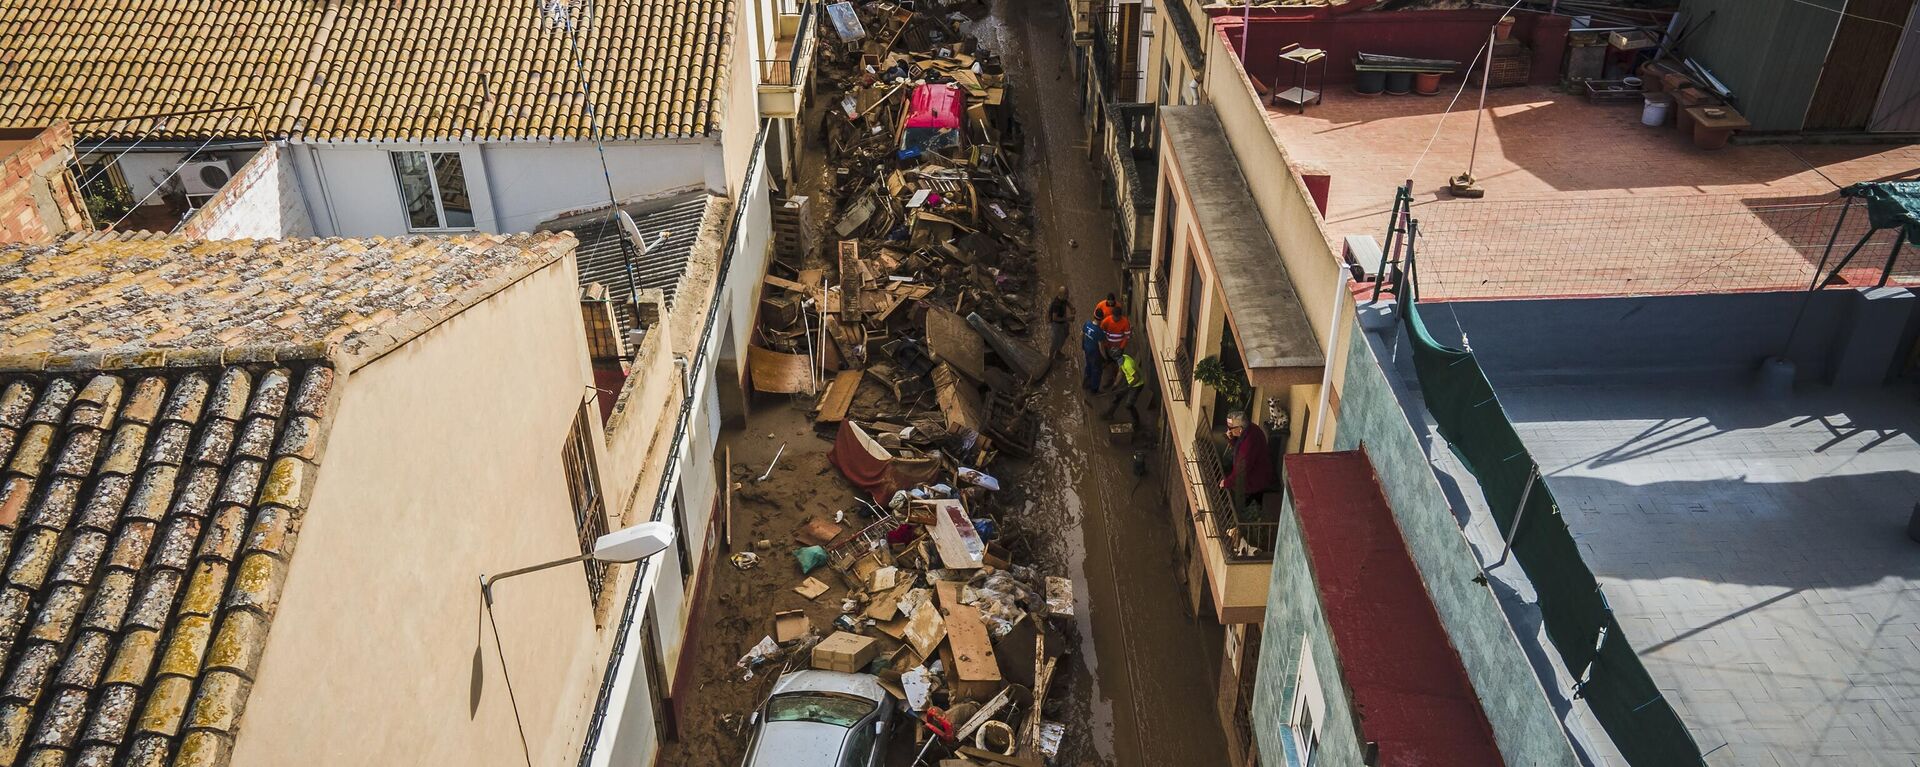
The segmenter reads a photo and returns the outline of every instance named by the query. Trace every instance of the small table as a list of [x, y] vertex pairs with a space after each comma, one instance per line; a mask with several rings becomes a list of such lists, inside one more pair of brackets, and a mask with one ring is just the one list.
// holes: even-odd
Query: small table
[[[1326, 50], [1305, 48], [1295, 43], [1287, 46], [1279, 55], [1283, 70], [1288, 62], [1297, 66], [1295, 86], [1273, 94], [1272, 99], [1274, 104], [1286, 103], [1295, 105], [1298, 113], [1303, 113], [1306, 105], [1320, 103], [1323, 97], [1325, 72]], [[1317, 89], [1309, 89], [1307, 85], [1315, 64], [1318, 64]]]
[[1751, 123], [1731, 107], [1720, 105], [1703, 105], [1688, 108], [1686, 112], [1694, 122], [1692, 138], [1696, 148], [1715, 150], [1725, 147], [1733, 132], [1751, 127]]

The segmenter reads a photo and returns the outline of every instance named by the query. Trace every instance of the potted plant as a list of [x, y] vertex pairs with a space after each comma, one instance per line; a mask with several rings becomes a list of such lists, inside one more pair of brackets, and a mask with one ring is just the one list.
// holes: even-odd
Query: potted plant
[[1246, 405], [1246, 399], [1252, 389], [1241, 371], [1226, 369], [1217, 356], [1209, 356], [1196, 363], [1193, 374], [1194, 379], [1216, 390], [1228, 403], [1230, 409], [1243, 409]]

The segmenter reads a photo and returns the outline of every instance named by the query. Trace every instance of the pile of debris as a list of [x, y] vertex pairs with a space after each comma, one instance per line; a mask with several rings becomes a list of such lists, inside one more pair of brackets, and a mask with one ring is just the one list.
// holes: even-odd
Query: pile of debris
[[833, 176], [825, 195], [787, 203], [803, 219], [831, 209], [820, 230], [824, 247], [799, 247], [779, 255], [768, 278], [749, 370], [758, 391], [814, 395], [814, 428], [833, 443], [829, 461], [858, 491], [857, 513], [812, 520], [796, 533], [801, 595], [816, 600], [837, 585], [846, 589], [831, 627], [816, 627], [803, 610], [776, 614], [772, 632], [739, 662], [749, 677], [769, 663], [873, 674], [900, 701], [915, 727], [915, 763], [1038, 765], [1057, 754], [1067, 728], [1043, 715], [1072, 623], [1072, 584], [1014, 561], [1029, 548], [1009, 535], [1001, 516], [1016, 509], [994, 474], [1031, 454], [1037, 429], [1031, 384], [1046, 372], [1048, 356], [1025, 343], [1036, 323], [1031, 199], [1016, 174], [1023, 140], [1012, 114], [1000, 61], [973, 37], [988, 12], [983, 4], [933, 1], [910, 7], [883, 2], [829, 4], [821, 51], [819, 90], [827, 107], [821, 132]]

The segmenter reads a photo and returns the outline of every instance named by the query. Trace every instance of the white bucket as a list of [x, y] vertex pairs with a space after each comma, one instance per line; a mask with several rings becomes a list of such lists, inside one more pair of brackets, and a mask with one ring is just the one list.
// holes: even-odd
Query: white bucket
[[1641, 119], [1642, 124], [1646, 126], [1658, 127], [1665, 123], [1672, 104], [1671, 98], [1663, 94], [1645, 96], [1643, 112]]

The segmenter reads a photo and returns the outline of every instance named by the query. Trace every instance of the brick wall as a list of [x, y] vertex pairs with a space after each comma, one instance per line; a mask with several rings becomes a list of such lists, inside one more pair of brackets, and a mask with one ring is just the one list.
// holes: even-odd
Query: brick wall
[[270, 144], [252, 157], [218, 193], [181, 226], [178, 233], [188, 237], [210, 240], [301, 237], [314, 235], [289, 157], [280, 146]]
[[67, 169], [74, 158], [73, 136], [69, 124], [62, 121], [32, 134], [16, 136], [0, 133], [0, 140], [29, 139], [6, 157], [0, 175], [0, 243], [43, 243], [70, 231], [91, 229], [92, 225]]

